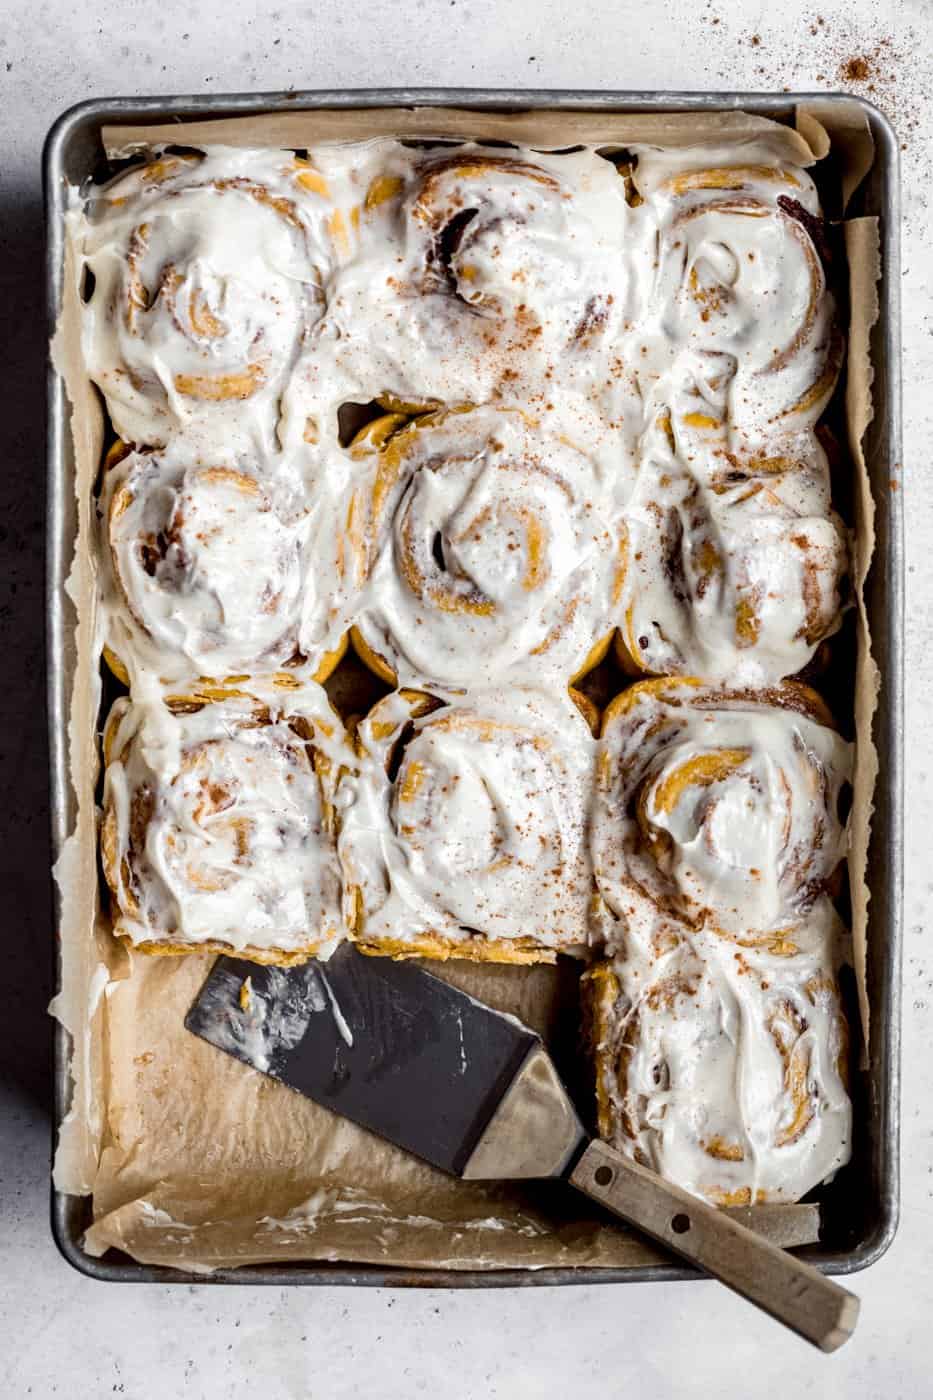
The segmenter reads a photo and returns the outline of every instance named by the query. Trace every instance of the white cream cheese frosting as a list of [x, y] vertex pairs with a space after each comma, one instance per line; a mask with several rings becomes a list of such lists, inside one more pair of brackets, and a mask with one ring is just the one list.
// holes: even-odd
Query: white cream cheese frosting
[[591, 842], [610, 962], [598, 973], [597, 1056], [606, 1131], [623, 1151], [649, 1163], [671, 1180], [721, 1203], [798, 1198], [849, 1159], [852, 1112], [845, 1089], [845, 1025], [835, 978], [847, 941], [830, 895], [833, 876], [845, 855], [844, 795], [852, 774], [852, 748], [826, 725], [821, 701], [794, 683], [763, 692], [738, 692], [677, 680], [644, 683], [623, 694], [607, 712], [599, 748]]
[[820, 642], [839, 627], [848, 561], [848, 533], [830, 506], [829, 472], [824, 451], [811, 433], [785, 438], [776, 455], [738, 454], [674, 429], [666, 412], [644, 435], [639, 478], [625, 513], [628, 564], [621, 604], [620, 635], [627, 654], [641, 670], [661, 674], [699, 676], [712, 681], [765, 685], [797, 672], [809, 662]]
[[645, 295], [628, 343], [635, 355], [644, 416], [637, 482], [626, 508], [631, 563], [620, 625], [628, 656], [644, 671], [765, 685], [801, 670], [838, 623], [848, 551], [847, 534], [829, 508], [829, 479], [824, 454], [812, 431], [832, 392], [842, 354], [823, 260], [825, 251], [815, 187], [805, 171], [776, 167], [752, 146], [746, 150], [639, 151], [635, 179], [644, 203], [638, 210]]
[[379, 703], [359, 727], [359, 768], [345, 773], [338, 788], [339, 846], [349, 905], [347, 918], [360, 942], [388, 951], [451, 950], [484, 940], [499, 940], [522, 948], [571, 950], [587, 942], [592, 883], [585, 838], [593, 748], [590, 730], [569, 699], [517, 689], [480, 692], [443, 706], [416, 692], [397, 692]]
[[280, 471], [257, 471], [255, 457], [232, 457], [222, 466], [199, 462], [178, 442], [165, 449], [129, 455], [106, 469], [100, 500], [103, 566], [101, 580], [105, 642], [134, 682], [154, 672], [165, 685], [197, 677], [274, 671], [286, 664], [314, 672], [345, 633], [352, 591], [339, 571], [341, 535], [333, 502], [322, 489], [310, 497], [294, 477]]
[[[314, 505], [311, 552], [322, 562], [303, 573], [303, 605], [317, 650], [330, 651], [335, 629], [356, 621], [377, 652], [404, 634], [397, 667], [411, 684], [457, 684], [454, 629], [483, 635], [483, 684], [503, 678], [508, 655], [528, 658], [538, 601], [555, 608], [554, 629], [575, 644], [543, 650], [570, 673], [599, 640], [606, 608], [640, 669], [766, 684], [801, 669], [838, 622], [848, 540], [830, 509], [825, 458], [811, 431], [833, 385], [840, 355], [815, 188], [803, 169], [777, 167], [765, 148], [635, 149], [631, 176], [595, 149], [555, 153], [464, 145], [421, 148], [384, 138], [293, 153], [212, 147], [201, 153], [168, 153], [92, 192], [79, 228], [86, 295], [84, 349], [118, 432], [131, 444], [177, 452], [192, 462], [235, 472], [245, 458], [264, 483], [280, 478]], [[494, 610], [485, 621], [456, 610], [428, 630], [411, 602], [396, 534], [371, 549], [362, 572], [348, 537], [368, 466], [340, 442], [340, 407], [376, 398], [406, 413], [427, 406], [487, 405], [486, 414], [514, 408], [535, 421], [545, 467], [560, 478], [574, 448], [593, 470], [585, 501], [550, 530], [559, 554], [544, 590], [530, 589], [522, 607], [495, 545], [445, 542], [445, 527], [465, 503], [437, 499], [465, 469], [408, 470], [402, 513], [439, 514], [444, 573], [489, 584]], [[611, 568], [578, 567], [592, 540], [604, 556], [627, 534], [629, 563], [623, 596]], [[559, 579], [582, 600], [569, 628], [559, 618], [567, 603]], [[729, 465], [740, 481], [722, 485]]]
[[742, 940], [791, 941], [846, 853], [845, 828], [839, 817], [840, 796], [851, 781], [853, 747], [813, 714], [816, 696], [794, 682], [765, 692], [720, 690], [694, 681], [645, 682], [622, 694], [606, 713], [600, 745], [594, 835], [597, 881], [604, 900], [623, 925], [670, 917], [692, 927], [709, 924]]
[[758, 948], [736, 954], [735, 947], [702, 929], [666, 948], [650, 964], [617, 960], [611, 964], [599, 1026], [597, 1053], [604, 1133], [620, 1150], [688, 1190], [722, 1206], [796, 1200], [844, 1166], [851, 1154], [852, 1108], [846, 1088], [847, 1036], [835, 975], [837, 960], [832, 911], [823, 908], [808, 928], [806, 942], [793, 957], [777, 958]]
[[[777, 167], [765, 148], [633, 150], [631, 175], [594, 149], [560, 153], [378, 140], [292, 152], [218, 149], [160, 156], [91, 194], [75, 224], [84, 307], [84, 356], [129, 454], [104, 472], [98, 501], [102, 639], [125, 666], [130, 692], [108, 722], [102, 846], [117, 932], [139, 947], [232, 949], [273, 962], [327, 954], [341, 936], [383, 953], [531, 961], [602, 944], [599, 1068], [605, 1130], [622, 1149], [711, 1200], [796, 1199], [848, 1158], [851, 1110], [844, 1086], [845, 1034], [835, 977], [846, 946], [829, 891], [846, 843], [840, 809], [852, 753], [800, 691], [772, 684], [801, 669], [836, 626], [845, 597], [847, 534], [832, 510], [828, 463], [814, 431], [842, 359], [816, 192], [804, 170]], [[306, 682], [350, 628], [404, 687], [375, 706], [349, 745], [318, 687]], [[704, 680], [666, 683], [613, 710], [598, 746], [567, 694], [567, 681], [596, 659], [615, 625], [637, 667]], [[351, 445], [344, 421], [376, 403], [397, 416]], [[721, 683], [769, 690], [724, 694]]]
[[[377, 482], [391, 471], [396, 486], [381, 493], [385, 506], [368, 524], [375, 551], [366, 599], [356, 622], [364, 642], [385, 660], [401, 682], [451, 689], [500, 683], [560, 682], [582, 668], [594, 646], [609, 637], [624, 575], [624, 538], [599, 511], [600, 486], [594, 464], [567, 439], [548, 437], [528, 415], [512, 410], [485, 408], [428, 417], [381, 442], [375, 471]], [[367, 457], [365, 442], [357, 453], [365, 465]]]
[[115, 930], [133, 943], [249, 950], [254, 955], [305, 955], [332, 950], [340, 930], [340, 887], [326, 775], [331, 765], [322, 754], [339, 742], [339, 722], [314, 687], [280, 696], [232, 695], [186, 713], [173, 713], [160, 701], [146, 705], [118, 699], [108, 721], [102, 845], [105, 869], [115, 905]]
[[[619, 347], [633, 310], [635, 268], [625, 252], [631, 215], [615, 167], [590, 149], [556, 155], [522, 149], [496, 150], [467, 143], [452, 149], [415, 150], [393, 141], [375, 141], [337, 152], [358, 167], [358, 248], [333, 281], [326, 312], [305, 359], [311, 379], [320, 372], [318, 348], [329, 341], [338, 378], [371, 396], [429, 406], [495, 402], [520, 406], [566, 427], [571, 436], [602, 456], [617, 477], [631, 478], [639, 416], [635, 379]], [[314, 153], [323, 169], [330, 169], [326, 157]]]
[[284, 664], [298, 651], [308, 520], [301, 501], [273, 491], [252, 472], [239, 466], [193, 466], [171, 453], [132, 454], [109, 471], [103, 498], [111, 569], [121, 605], [113, 610], [110, 646], [120, 658], [132, 647], [135, 661], [166, 670], [165, 661], [183, 657], [195, 674], [222, 674]]
[[733, 440], [813, 427], [829, 396], [840, 363], [841, 349], [819, 244], [819, 201], [812, 180], [802, 169], [777, 167], [752, 146], [718, 151], [709, 148], [672, 152], [639, 150], [635, 178], [642, 197], [652, 257], [646, 271], [650, 287], [636, 330], [641, 355], [640, 382], [643, 399], [714, 419], [725, 418]]
[[326, 187], [311, 166], [288, 153], [215, 148], [200, 155], [166, 155], [93, 192], [88, 200], [84, 244], [86, 310], [84, 352], [90, 371], [105, 392], [113, 425], [124, 440], [137, 445], [162, 445], [176, 432], [196, 433], [215, 447], [244, 436], [252, 446], [271, 448], [279, 400], [303, 340], [324, 309], [323, 289], [335, 252], [329, 224], [333, 211]]

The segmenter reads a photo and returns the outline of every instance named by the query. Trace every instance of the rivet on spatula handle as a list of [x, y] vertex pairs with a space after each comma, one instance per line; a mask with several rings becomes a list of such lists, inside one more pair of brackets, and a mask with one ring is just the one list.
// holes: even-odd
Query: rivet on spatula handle
[[809, 1265], [772, 1244], [713, 1207], [628, 1160], [600, 1140], [589, 1144], [569, 1178], [573, 1185], [626, 1221], [716, 1278], [824, 1351], [833, 1351], [843, 1344], [854, 1331], [859, 1309], [858, 1299]]

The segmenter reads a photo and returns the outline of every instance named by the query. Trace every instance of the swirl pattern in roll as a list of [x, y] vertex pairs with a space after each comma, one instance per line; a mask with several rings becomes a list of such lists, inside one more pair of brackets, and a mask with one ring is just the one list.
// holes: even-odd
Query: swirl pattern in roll
[[624, 398], [634, 384], [617, 350], [630, 307], [629, 263], [620, 253], [630, 212], [615, 167], [591, 151], [555, 155], [527, 150], [502, 151], [464, 143], [453, 151], [413, 152], [395, 142], [377, 143], [361, 210], [359, 254], [336, 280], [326, 319], [337, 334], [336, 363], [387, 398], [405, 403], [445, 405], [494, 401], [518, 402], [539, 413], [572, 412], [579, 437], [587, 404], [604, 406], [616, 395]]
[[145, 671], [155, 671], [165, 683], [190, 677], [269, 672], [284, 665], [304, 667], [322, 681], [339, 659], [348, 594], [339, 572], [340, 535], [321, 496], [310, 506], [301, 488], [282, 474], [258, 472], [250, 459], [236, 459], [224, 465], [200, 465], [184, 447], [174, 446], [161, 452], [129, 453], [106, 471], [101, 507], [109, 545], [103, 579], [108, 648], [124, 680], [141, 682]]
[[429, 416], [387, 436], [376, 427], [376, 453], [370, 429], [355, 450], [363, 464], [371, 454], [373, 485], [359, 516], [369, 520], [363, 539], [373, 551], [367, 598], [353, 634], [362, 656], [387, 678], [451, 689], [512, 679], [525, 683], [548, 677], [570, 679], [605, 653], [622, 587], [624, 557], [622, 532], [602, 515], [599, 478], [587, 457], [568, 442], [542, 433], [527, 415], [506, 410], [480, 409]]
[[785, 431], [798, 431], [814, 425], [832, 392], [843, 353], [824, 267], [826, 240], [816, 188], [804, 170], [760, 163], [751, 147], [747, 164], [740, 152], [640, 152], [637, 176], [655, 252], [654, 284], [638, 328], [643, 357], [640, 377], [646, 401], [661, 384], [664, 401], [672, 397], [677, 418], [699, 425], [725, 422], [733, 435], [756, 440]]
[[340, 723], [319, 696], [271, 690], [265, 695], [239, 693], [208, 704], [196, 696], [175, 702], [175, 713], [160, 702], [146, 705], [118, 699], [108, 720], [105, 738], [106, 768], [101, 846], [116, 934], [146, 952], [234, 951], [257, 962], [290, 963], [329, 953], [340, 935], [340, 890], [329, 779], [340, 749]]
[[795, 956], [777, 959], [755, 949], [740, 952], [703, 932], [672, 942], [645, 968], [621, 960], [598, 965], [588, 974], [590, 1030], [596, 1057], [599, 1132], [623, 1153], [715, 1205], [732, 1206], [796, 1200], [835, 1174], [851, 1154], [852, 1110], [846, 1087], [848, 1042], [830, 942], [814, 937]]
[[207, 435], [212, 449], [240, 434], [267, 449], [273, 446], [279, 399], [306, 334], [323, 313], [323, 284], [335, 259], [333, 209], [327, 186], [314, 167], [283, 152], [245, 151], [215, 147], [201, 155], [165, 155], [119, 178], [92, 198], [85, 236], [85, 269], [94, 276], [85, 313], [84, 354], [91, 374], [104, 391], [115, 430], [125, 441], [138, 445], [162, 445], [178, 431]]
[[645, 435], [638, 482], [625, 514], [629, 562], [619, 617], [621, 657], [626, 668], [668, 675], [695, 675], [713, 681], [768, 685], [800, 671], [809, 663], [820, 643], [839, 628], [848, 569], [848, 534], [830, 505], [829, 473], [824, 452], [811, 433], [785, 439], [776, 455], [730, 452], [674, 433], [670, 414], [665, 412]]
[[[800, 670], [839, 623], [847, 548], [814, 427], [832, 391], [840, 356], [823, 227], [813, 186], [803, 171], [776, 166], [765, 149], [638, 151], [622, 171], [598, 152], [413, 146], [383, 139], [292, 153], [218, 149], [162, 156], [93, 195], [81, 232], [85, 356], [119, 434], [137, 450], [106, 471], [101, 502], [102, 638], [132, 694], [110, 721], [102, 846], [118, 933], [143, 950], [241, 949], [259, 960], [290, 961], [329, 949], [342, 927], [367, 952], [534, 962], [599, 941], [601, 1123], [633, 1154], [718, 1201], [797, 1195], [845, 1158], [844, 1027], [834, 980], [843, 936], [830, 898], [845, 839], [836, 808], [851, 757], [812, 697], [777, 680]], [[357, 651], [396, 691], [361, 722], [352, 751], [307, 677], [323, 677], [352, 622]], [[626, 665], [696, 680], [639, 687], [611, 709], [598, 755], [567, 688], [603, 655], [616, 625]], [[387, 413], [347, 449], [348, 429], [376, 404]]]
[[381, 701], [358, 728], [359, 766], [342, 777], [337, 796], [340, 824], [339, 847], [347, 900], [346, 921], [362, 950], [399, 957], [424, 956], [518, 963], [553, 961], [558, 951], [575, 951], [587, 941], [592, 884], [584, 839], [593, 742], [586, 724], [569, 700], [516, 689], [476, 694], [470, 700], [443, 705], [422, 693], [401, 690]]
[[686, 678], [641, 682], [619, 696], [605, 713], [599, 758], [594, 846], [600, 891], [613, 913], [626, 923], [645, 915], [670, 917], [691, 927], [708, 925], [744, 941], [793, 942], [794, 930], [806, 923], [846, 852], [845, 828], [838, 814], [840, 795], [851, 780], [852, 748], [832, 729], [829, 713], [814, 692], [793, 681], [765, 690], [729, 691]]
[[830, 894], [847, 845], [840, 811], [852, 771], [852, 750], [831, 727], [829, 715], [815, 693], [794, 682], [763, 691], [730, 691], [683, 679], [638, 683], [607, 709], [599, 748], [592, 837], [594, 866], [610, 963], [595, 978], [597, 1067], [603, 1131], [623, 1149], [687, 1188], [726, 1204], [798, 1197], [848, 1159], [851, 1110], [844, 1087], [845, 1029], [835, 977], [845, 951], [845, 935]]

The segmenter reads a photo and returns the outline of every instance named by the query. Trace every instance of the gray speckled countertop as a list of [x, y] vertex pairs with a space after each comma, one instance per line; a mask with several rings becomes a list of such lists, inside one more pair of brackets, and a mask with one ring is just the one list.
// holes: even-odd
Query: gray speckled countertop
[[[6, 0], [0, 22], [0, 610], [0, 884], [5, 896], [0, 1093], [0, 1394], [7, 1400], [28, 1396], [285, 1398], [370, 1396], [539, 1397], [573, 1394], [739, 1398], [810, 1394], [892, 1399], [930, 1395], [933, 1364], [933, 1115], [933, 963], [926, 920], [933, 884], [927, 841], [933, 817], [933, 494], [914, 475], [928, 470], [933, 345], [929, 295], [933, 261], [928, 192], [933, 174], [929, 94], [933, 87], [933, 11], [924, 0], [788, 0], [774, 6], [755, 0], [593, 0], [572, 7], [559, 0], [409, 0], [231, 6], [220, 0], [66, 4], [61, 0]], [[49, 907], [43, 652], [44, 356], [40, 150], [46, 129], [61, 109], [90, 95], [432, 84], [547, 87], [812, 89], [848, 86], [878, 100], [894, 117], [905, 146], [904, 276], [908, 581], [907, 852], [902, 1225], [890, 1254], [853, 1283], [864, 1304], [855, 1340], [833, 1358], [821, 1358], [713, 1284], [460, 1293], [97, 1285], [77, 1275], [58, 1257], [48, 1229], [49, 1085]]]

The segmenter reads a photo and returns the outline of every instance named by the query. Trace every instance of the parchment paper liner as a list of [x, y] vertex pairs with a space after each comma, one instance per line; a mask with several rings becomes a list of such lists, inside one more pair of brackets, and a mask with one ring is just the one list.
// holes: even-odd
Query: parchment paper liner
[[[67, 248], [63, 310], [52, 348], [72, 405], [78, 532], [68, 590], [77, 612], [77, 663], [69, 723], [70, 772], [77, 798], [77, 821], [55, 870], [62, 894], [62, 990], [52, 1008], [73, 1036], [73, 1099], [55, 1158], [55, 1185], [64, 1192], [94, 1195], [94, 1223], [84, 1239], [87, 1251], [98, 1256], [114, 1245], [138, 1260], [194, 1270], [272, 1261], [321, 1260], [462, 1269], [599, 1265], [630, 1268], [664, 1258], [645, 1239], [589, 1214], [583, 1200], [559, 1185], [487, 1186], [453, 1181], [206, 1045], [183, 1030], [183, 1017], [207, 972], [211, 958], [153, 959], [124, 950], [110, 935], [99, 914], [94, 793], [98, 763], [96, 724], [99, 694], [90, 502], [104, 434], [100, 402], [81, 363], [76, 259]], [[513, 140], [534, 147], [723, 144], [765, 139], [774, 158], [809, 165], [832, 149], [840, 164], [843, 208], [872, 163], [872, 140], [859, 105], [816, 104], [797, 113], [797, 130], [744, 112], [656, 115], [544, 110], [512, 113], [407, 108], [300, 111], [179, 124], [104, 128], [102, 141], [111, 157], [162, 143], [217, 143], [302, 149], [326, 140], [356, 140], [379, 135]], [[860, 443], [872, 415], [869, 334], [878, 314], [879, 243], [875, 219], [856, 219], [845, 225], [851, 296], [846, 404], [849, 445], [855, 473], [855, 573], [858, 641], [855, 710], [857, 752], [850, 861], [855, 972], [867, 1046], [866, 943], [868, 893], [864, 877], [877, 759], [870, 732], [878, 687], [862, 593], [874, 543], [874, 504]], [[553, 1040], [575, 1014], [565, 969], [448, 964], [433, 970], [488, 1003], [513, 1012]], [[813, 1236], [814, 1212], [806, 1207], [769, 1207], [772, 1229], [800, 1239]]]

